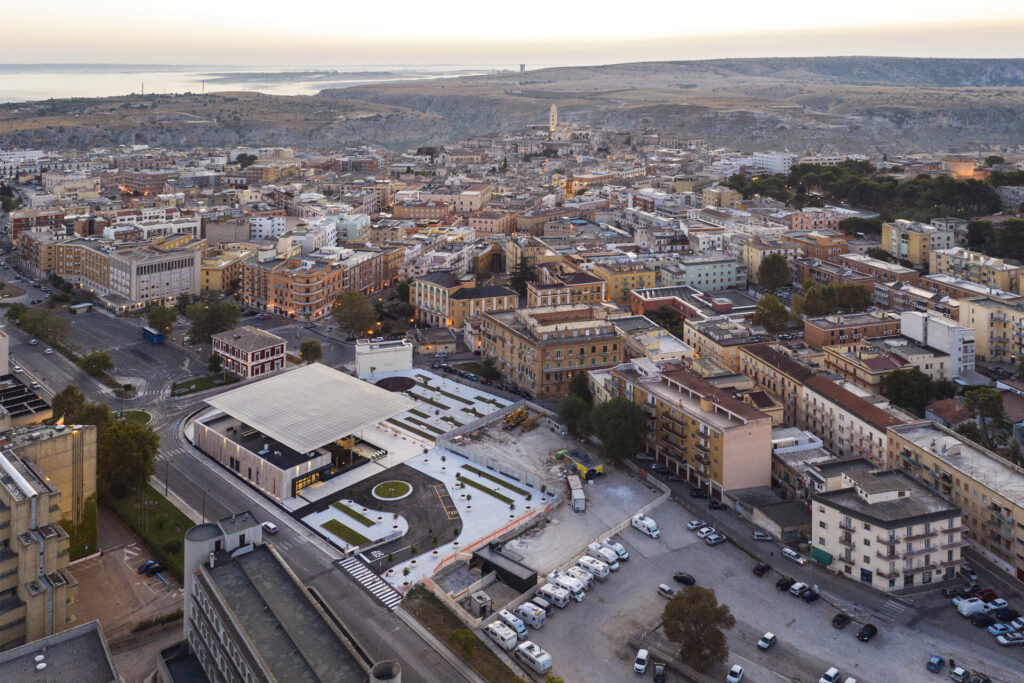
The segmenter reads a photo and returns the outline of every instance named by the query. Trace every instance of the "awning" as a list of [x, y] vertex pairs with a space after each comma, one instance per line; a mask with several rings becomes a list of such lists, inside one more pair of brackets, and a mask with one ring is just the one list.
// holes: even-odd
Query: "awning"
[[819, 548], [813, 547], [811, 553], [811, 558], [815, 561], [824, 566], [830, 565], [834, 559], [831, 554]]

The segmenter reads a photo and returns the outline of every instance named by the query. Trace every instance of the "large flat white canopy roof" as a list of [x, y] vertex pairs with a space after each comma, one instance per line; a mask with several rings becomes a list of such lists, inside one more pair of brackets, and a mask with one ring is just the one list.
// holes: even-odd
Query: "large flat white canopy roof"
[[314, 363], [208, 398], [207, 403], [300, 453], [309, 452], [415, 407], [416, 402], [398, 393], [390, 392], [319, 363]]

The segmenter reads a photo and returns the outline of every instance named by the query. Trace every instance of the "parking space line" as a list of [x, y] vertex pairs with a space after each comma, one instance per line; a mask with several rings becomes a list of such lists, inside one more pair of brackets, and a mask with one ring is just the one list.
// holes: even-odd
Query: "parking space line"
[[445, 487], [440, 485], [434, 485], [433, 487], [436, 495], [437, 495], [446, 515], [449, 520], [458, 519], [458, 511]]

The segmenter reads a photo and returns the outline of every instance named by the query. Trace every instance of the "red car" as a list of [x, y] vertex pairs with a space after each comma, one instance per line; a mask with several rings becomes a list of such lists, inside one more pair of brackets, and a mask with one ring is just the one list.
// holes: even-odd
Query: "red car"
[[990, 602], [998, 598], [997, 594], [993, 590], [989, 589], [982, 589], [975, 593], [975, 596], [985, 602]]

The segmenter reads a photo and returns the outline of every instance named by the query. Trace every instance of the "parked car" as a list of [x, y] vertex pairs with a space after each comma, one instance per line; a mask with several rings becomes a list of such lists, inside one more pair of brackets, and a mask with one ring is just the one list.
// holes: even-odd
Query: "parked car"
[[[1020, 613], [1013, 609], [1007, 607], [998, 610], [995, 614], [997, 619], [1003, 622], [1012, 622], [1020, 617]], [[1013, 630], [1019, 630], [1018, 628]]]
[[653, 457], [645, 453], [637, 453], [634, 457], [635, 460], [640, 461], [653, 461], [654, 459]]
[[148, 560], [138, 567], [137, 572], [139, 574], [144, 574], [152, 565], [156, 564], [156, 561], [152, 560]]
[[709, 508], [713, 510], [725, 510], [726, 506], [718, 500], [712, 499], [709, 502]]
[[936, 655], [932, 655], [927, 661], [926, 666], [927, 670], [933, 673], [939, 673], [945, 665], [945, 659]]
[[998, 622], [989, 626], [987, 629], [990, 634], [994, 636], [1002, 635], [1008, 633], [1013, 632], [1014, 629], [1007, 624]]
[[817, 600], [821, 597], [818, 592], [812, 589], [805, 592], [801, 597], [805, 603], [810, 603]]
[[771, 535], [765, 532], [761, 531], [753, 531], [752, 536], [753, 540], [758, 541], [772, 541], [773, 539]]
[[650, 469], [657, 474], [665, 475], [670, 474], [670, 470], [666, 467], [662, 465], [656, 463], [652, 464]]
[[264, 532], [270, 535], [278, 534], [278, 528], [276, 524], [272, 522], [265, 522], [261, 525]]
[[811, 588], [805, 583], [801, 582], [797, 582], [792, 585], [789, 589], [789, 593], [794, 596], [798, 597], [802, 596], [802, 595]]
[[660, 584], [658, 587], [658, 594], [661, 596], [671, 600], [676, 594], [676, 590], [672, 588], [666, 584]]
[[792, 561], [802, 565], [808, 561], [804, 557], [795, 551], [784, 547], [781, 551], [782, 555], [788, 559]]
[[969, 564], [965, 563], [960, 566], [960, 574], [971, 581], [976, 581], [978, 577], [972, 566]]
[[154, 576], [165, 569], [163, 565], [158, 562], [155, 562], [146, 569], [145, 574], [147, 576]]
[[634, 663], [634, 673], [643, 674], [646, 672], [649, 662], [649, 651], [646, 649], [639, 649]]
[[831, 622], [832, 626], [838, 629], [842, 629], [849, 624], [851, 620], [849, 616], [844, 613], [837, 613], [833, 618]]
[[996, 623], [995, 619], [992, 615], [985, 613], [976, 613], [970, 617], [972, 623], [975, 627], [982, 628], [986, 628]]
[[24, 370], [18, 365], [14, 365], [11, 370], [15, 373], [20, 373]]
[[951, 669], [950, 674], [950, 678], [958, 683], [965, 683], [968, 681], [970, 674], [969, 670], [958, 666]]
[[727, 540], [727, 536], [723, 534], [719, 533], [714, 533], [703, 540], [710, 546], [714, 546], [723, 543]]
[[711, 535], [717, 533], [714, 527], [709, 526], [705, 526], [700, 529], [697, 533], [698, 537], [703, 539]]
[[878, 630], [876, 626], [872, 624], [865, 624], [858, 632], [856, 636], [858, 640], [865, 642], [869, 641], [877, 634]]
[[999, 645], [1006, 647], [1011, 646], [1017, 646], [1024, 645], [1024, 634], [1017, 632], [1012, 632], [997, 636], [996, 639]]
[[839, 683], [840, 679], [840, 671], [835, 667], [830, 667], [819, 679], [819, 683]]
[[687, 573], [683, 572], [674, 572], [673, 579], [677, 582], [686, 585], [693, 585], [695, 582], [695, 578], [691, 575]]
[[987, 602], [987, 609], [990, 611], [996, 611], [1007, 608], [1008, 604], [1006, 600], [1001, 598], [996, 599]]
[[708, 526], [707, 522], [703, 520], [692, 520], [687, 524], [687, 528], [692, 531], [698, 530]]
[[666, 665], [660, 662], [656, 662], [654, 666], [653, 672], [653, 676], [652, 680], [656, 683], [665, 683], [666, 679]]
[[685, 479], [675, 474], [669, 474], [666, 478], [667, 481], [672, 482], [680, 482], [685, 481]]
[[30, 345], [38, 345], [39, 343], [39, 341], [37, 339], [33, 338], [28, 341], [29, 346]]
[[974, 596], [987, 603], [996, 600], [998, 597], [994, 591], [990, 589], [982, 589], [975, 592]]
[[1010, 622], [1011, 627], [1016, 631], [1020, 631], [1024, 632], [1024, 617], [1019, 617]]
[[775, 583], [777, 589], [783, 591], [787, 591], [796, 583], [794, 579], [784, 576], [777, 580], [776, 585]]
[[41, 384], [38, 382], [33, 381], [30, 386], [33, 389], [41, 389]]
[[739, 665], [733, 665], [726, 677], [726, 683], [739, 683], [743, 679], [744, 673], [743, 667]]
[[760, 639], [756, 645], [761, 649], [766, 650], [772, 647], [776, 643], [777, 639], [775, 635], [770, 632], [766, 632]]
[[769, 571], [771, 567], [766, 563], [757, 563], [753, 569], [753, 573], [758, 576], [762, 576]]
[[44, 350], [44, 354], [48, 355], [52, 355], [54, 352], [54, 350], [53, 349], [48, 347]]
[[690, 496], [693, 498], [708, 498], [708, 494], [705, 490], [701, 489], [696, 489], [690, 489]]

